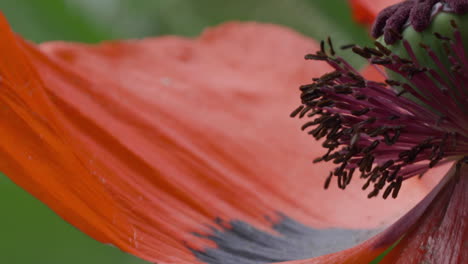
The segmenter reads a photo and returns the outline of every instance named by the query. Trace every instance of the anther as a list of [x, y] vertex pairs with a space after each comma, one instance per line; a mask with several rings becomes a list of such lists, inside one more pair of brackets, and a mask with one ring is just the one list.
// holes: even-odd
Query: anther
[[343, 45], [339, 48], [342, 50], [347, 50], [352, 48], [356, 46], [355, 44], [345, 44], [347, 45]]
[[386, 170], [395, 163], [394, 160], [388, 160], [387, 162], [383, 164], [380, 168], [381, 171], [385, 171]]
[[328, 189], [332, 178], [333, 174], [334, 173], [330, 172], [328, 177], [327, 177], [324, 185], [324, 189]]
[[310, 84], [302, 85], [299, 87], [300, 91], [304, 92], [311, 89], [317, 88], [317, 86], [314, 82], [314, 84]]
[[371, 182], [371, 178], [369, 177], [365, 184], [362, 186], [362, 190], [366, 190], [369, 186]]
[[382, 197], [385, 199], [389, 198], [388, 197], [391, 193], [393, 189], [393, 185], [390, 184], [385, 190]]
[[[414, 64], [412, 60], [404, 58], [397, 56], [395, 56], [394, 59], [397, 63], [406, 64], [412, 64], [410, 65]], [[405, 67], [409, 67], [408, 65], [404, 65]]]
[[379, 189], [380, 190], [385, 186], [389, 173], [388, 171], [384, 171], [381, 176], [378, 182], [376, 183], [375, 188]]
[[330, 37], [328, 37], [327, 40], [328, 46], [329, 44], [330, 54], [333, 56], [335, 56], [336, 53], [334, 49], [333, 44]]
[[371, 61], [372, 64], [381, 65], [385, 65], [393, 63], [391, 62], [393, 61], [389, 58], [375, 58], [371, 59]]
[[303, 109], [302, 110], [299, 115], [299, 118], [303, 118], [307, 113], [308, 112], [313, 108], [309, 106], [307, 106]]
[[357, 142], [359, 141], [361, 135], [362, 134], [358, 132], [356, 133], [352, 136], [352, 137], [350, 141], [350, 147], [354, 147]]
[[364, 94], [356, 94], [355, 97], [357, 100], [366, 100], [367, 98], [368, 97]]
[[322, 114], [323, 111], [320, 109], [316, 110], [315, 110], [307, 115], [307, 117], [313, 117], [313, 116], [318, 114]]
[[352, 72], [348, 72], [347, 75], [349, 77], [356, 81], [361, 81], [359, 82], [365, 81], [363, 77]]
[[353, 176], [354, 172], [355, 172], [355, 168], [351, 168], [349, 171], [348, 176], [346, 181], [346, 185], [349, 185]]
[[402, 166], [401, 165], [397, 165], [394, 169], [392, 173], [388, 176], [387, 181], [387, 182], [391, 182], [391, 181], [395, 180], [398, 174], [401, 169]]
[[369, 146], [363, 149], [362, 152], [366, 154], [371, 152], [372, 151], [377, 148], [380, 143], [380, 141], [376, 140], [378, 141], [375, 141]]
[[389, 85], [394, 86], [401, 86], [401, 83], [398, 81], [388, 79], [384, 81]]
[[442, 40], [447, 41], [452, 40], [448, 37], [444, 36], [441, 34], [437, 32], [434, 32], [434, 36], [439, 39]]
[[450, 22], [451, 26], [455, 29], [458, 29], [458, 26], [455, 20], [451, 19], [453, 20], [450, 20]]
[[369, 199], [374, 197], [378, 195], [379, 193], [379, 189], [375, 188], [373, 191], [368, 194], [368, 197]]
[[316, 163], [322, 162], [324, 160], [323, 157], [317, 157], [319, 158], [315, 158], [313, 161], [314, 165]]
[[353, 52], [357, 54], [366, 59], [370, 59], [372, 56], [372, 54], [368, 52], [367, 52], [361, 48], [356, 46], [355, 45], [352, 49]]
[[324, 99], [326, 100], [322, 100], [317, 103], [317, 107], [323, 107], [332, 106], [334, 103], [334, 101], [330, 99]]
[[370, 110], [370, 108], [366, 107], [368, 108], [366, 108], [359, 110], [355, 110], [351, 111], [351, 114], [357, 116], [361, 116], [367, 114]]
[[302, 129], [303, 131], [307, 129], [309, 127], [316, 125], [314, 121], [311, 121], [306, 123], [301, 127], [301, 131]]
[[341, 73], [337, 71], [333, 71], [335, 72], [331, 72], [326, 74], [319, 78], [321, 79], [318, 79], [322, 82], [329, 82], [338, 78], [342, 76], [342, 73]]
[[391, 55], [392, 53], [392, 51], [379, 42], [377, 41], [375, 41], [374, 44], [379, 51], [380, 51], [387, 56]]
[[392, 194], [392, 198], [396, 199], [398, 195], [402, 184], [403, 179], [402, 177], [398, 177], [396, 181], [397, 182], [393, 182], [394, 186]]
[[359, 124], [365, 125], [370, 124], [371, 124], [375, 123], [377, 120], [377, 118], [373, 116], [370, 117], [364, 121]]
[[368, 47], [364, 47], [363, 51], [367, 53], [371, 53], [369, 54], [379, 57], [383, 57], [385, 54], [377, 49]]
[[352, 88], [348, 87], [350, 86], [344, 85], [337, 85], [333, 87], [336, 93], [341, 94], [352, 94], [353, 92]]
[[307, 54], [306, 56], [305, 54], [305, 59], [308, 60], [313, 60], [326, 61], [328, 58], [328, 56], [323, 54], [317, 55], [319, 54]]
[[386, 144], [388, 145], [392, 145], [396, 143], [401, 134], [401, 130], [399, 129], [395, 129], [394, 135], [391, 137], [387, 130], [384, 134], [384, 139]]
[[290, 115], [290, 117], [294, 118], [295, 117], [301, 112], [304, 107], [304, 105], [301, 105], [293, 111]]
[[397, 97], [399, 97], [406, 93], [408, 93], [408, 91], [407, 90], [403, 90], [397, 93]]

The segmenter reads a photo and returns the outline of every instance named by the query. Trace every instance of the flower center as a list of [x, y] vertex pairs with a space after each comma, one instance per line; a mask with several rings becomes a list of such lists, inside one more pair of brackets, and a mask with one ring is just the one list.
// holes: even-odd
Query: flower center
[[[311, 119], [301, 127], [318, 140], [323, 140], [322, 146], [328, 150], [313, 162], [332, 162], [338, 166], [325, 179], [325, 189], [334, 178], [340, 188], [345, 189], [355, 174], [364, 180], [363, 190], [372, 186], [368, 198], [382, 194], [383, 198], [390, 196], [396, 198], [404, 180], [423, 174], [433, 167], [456, 160], [467, 161], [463, 157], [468, 154], [468, 78], [468, 62], [459, 27], [453, 19], [449, 25], [452, 32], [448, 37], [437, 32], [433, 38], [446, 48], [441, 51], [421, 42], [417, 47], [425, 52], [424, 57], [430, 59], [430, 63], [421, 63], [415, 52], [415, 44], [402, 37], [398, 31], [391, 30], [392, 37], [400, 41], [404, 54], [376, 41], [374, 47], [347, 46], [355, 53], [365, 58], [381, 72], [385, 79], [385, 83], [367, 80], [345, 60], [335, 55], [331, 41], [322, 42], [321, 50], [305, 56], [306, 59], [326, 61], [335, 71], [313, 79], [312, 83], [301, 86], [301, 104], [290, 116]], [[381, 69], [385, 68], [390, 75]]]
[[431, 26], [432, 19], [442, 12], [447, 12], [455, 14], [465, 14], [468, 10], [468, 0], [407, 0], [386, 8], [380, 12], [373, 26], [372, 31], [373, 37], [377, 38], [383, 35], [386, 43], [391, 44], [395, 43], [398, 40], [392, 32], [401, 32], [406, 27], [411, 26], [418, 32], [422, 32]]

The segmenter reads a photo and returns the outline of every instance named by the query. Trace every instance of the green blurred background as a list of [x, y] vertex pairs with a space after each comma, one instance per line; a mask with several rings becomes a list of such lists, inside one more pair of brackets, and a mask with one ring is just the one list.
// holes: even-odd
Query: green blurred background
[[[348, 6], [345, 0], [244, 0], [230, 1], [208, 0], [0, 0], [0, 8], [7, 17], [15, 31], [30, 40], [37, 42], [57, 40], [88, 42], [92, 43], [110, 39], [135, 38], [168, 34], [195, 36], [205, 28], [230, 20], [246, 21], [251, 20], [285, 25], [316, 39], [323, 39], [330, 35], [337, 45], [353, 43], [364, 44], [369, 41], [366, 31], [352, 22]], [[42, 204], [9, 181], [6, 177], [0, 174], [0, 209], [2, 213], [0, 219], [0, 264], [128, 264], [147, 263], [109, 246], [101, 244], [87, 237], [62, 220]], [[357, 65], [363, 62], [344, 54], [343, 56], [351, 60]]]

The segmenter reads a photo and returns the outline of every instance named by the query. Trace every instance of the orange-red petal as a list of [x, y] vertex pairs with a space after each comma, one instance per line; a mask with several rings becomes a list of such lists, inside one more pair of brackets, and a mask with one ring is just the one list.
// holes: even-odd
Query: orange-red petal
[[384, 8], [402, 1], [400, 0], [350, 0], [350, 3], [355, 20], [361, 23], [366, 24], [372, 24], [378, 13]]
[[404, 264], [419, 263], [468, 263], [468, 186], [468, 167], [464, 164], [458, 171], [452, 170], [451, 173], [454, 174], [448, 181], [421, 218], [407, 233], [394, 249], [385, 257], [383, 263], [400, 263]]
[[94, 238], [151, 261], [164, 261], [170, 263], [196, 263], [196, 259], [190, 250], [217, 246], [210, 241], [193, 233], [210, 234], [216, 218], [244, 221], [271, 233], [271, 219], [278, 219], [278, 212], [315, 227], [373, 228], [396, 219], [423, 197], [431, 187], [416, 181], [408, 182], [398, 199], [393, 201], [368, 200], [355, 183], [345, 193], [336, 188], [326, 191], [321, 187], [330, 165], [311, 165], [310, 161], [322, 152], [320, 145], [298, 131], [299, 123], [288, 118], [288, 114], [298, 103], [297, 87], [327, 70], [321, 63], [304, 62], [300, 57], [318, 48], [315, 42], [279, 26], [250, 23], [229, 23], [207, 31], [196, 40], [173, 37], [106, 43], [95, 46], [67, 43], [46, 43], [37, 47], [12, 34], [5, 19], [0, 17], [0, 49], [9, 51], [0, 57], [1, 92], [0, 97], [1, 116], [0, 169], [14, 181], [48, 205], [66, 220]]
[[[467, 232], [465, 217], [467, 206], [466, 193], [468, 182], [466, 175], [466, 166], [463, 173], [456, 175], [455, 165], [451, 163], [435, 169], [431, 173], [437, 175], [446, 175], [437, 184], [430, 193], [406, 214], [378, 235], [353, 248], [340, 252], [306, 260], [286, 262], [290, 264], [342, 264], [369, 263], [380, 255], [393, 244], [398, 244], [384, 259], [381, 263], [422, 263], [426, 260], [432, 260], [427, 263], [465, 263], [467, 255], [461, 248], [464, 244]], [[459, 228], [460, 233], [453, 231]], [[464, 260], [460, 262], [454, 261], [458, 259]]]

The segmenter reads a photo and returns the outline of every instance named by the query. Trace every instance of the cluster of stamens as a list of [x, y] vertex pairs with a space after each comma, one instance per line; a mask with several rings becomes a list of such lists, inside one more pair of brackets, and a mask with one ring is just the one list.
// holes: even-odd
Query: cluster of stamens
[[[417, 175], [421, 176], [431, 168], [464, 156], [468, 153], [468, 86], [468, 61], [461, 40], [461, 34], [453, 22], [454, 30], [453, 39], [436, 33], [437, 38], [443, 43], [450, 65], [446, 65], [429, 46], [421, 45], [437, 67], [433, 69], [420, 65], [410, 44], [395, 32], [396, 36], [401, 40], [409, 56], [404, 58], [394, 53], [379, 42], [375, 42], [375, 47], [361, 47], [350, 45], [341, 48], [351, 48], [353, 52], [365, 58], [380, 71], [386, 80], [382, 82], [367, 80], [347, 62], [336, 55], [331, 41], [322, 42], [321, 49], [314, 54], [307, 54], [304, 59], [324, 61], [335, 70], [318, 78], [314, 78], [312, 83], [300, 86], [302, 104], [291, 113], [291, 117], [310, 118], [301, 128], [318, 140], [322, 140], [322, 145], [328, 151], [313, 162], [332, 162], [338, 166], [326, 177], [325, 188], [328, 188], [332, 179], [336, 177], [339, 188], [345, 189], [355, 174], [359, 174], [364, 181], [363, 190], [373, 186], [368, 197], [374, 197], [382, 193], [383, 198], [390, 196], [396, 198], [404, 180]], [[405, 81], [390, 80], [382, 68], [395, 72]]]

